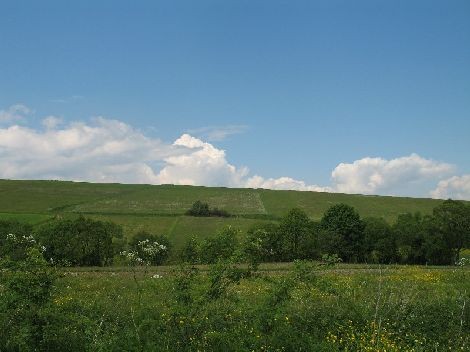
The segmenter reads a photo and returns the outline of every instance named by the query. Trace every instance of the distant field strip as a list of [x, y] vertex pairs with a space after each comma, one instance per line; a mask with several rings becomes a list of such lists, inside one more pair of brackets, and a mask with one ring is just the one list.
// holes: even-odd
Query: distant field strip
[[77, 205], [66, 210], [71, 212], [102, 213], [125, 213], [129, 214], [133, 213], [137, 214], [141, 213], [150, 214], [184, 214], [191, 206], [195, 201], [200, 200], [208, 203], [213, 207], [226, 210], [232, 214], [267, 214], [259, 193], [252, 190], [215, 189], [194, 187], [171, 188], [159, 187], [149, 187], [148, 189], [122, 194], [117, 196]]
[[439, 200], [398, 197], [368, 196], [333, 193], [286, 191], [278, 191], [258, 189], [235, 189], [219, 187], [204, 187], [161, 185], [157, 186], [149, 185], [101, 184], [54, 181], [20, 181], [0, 180], [0, 213], [25, 213], [32, 214], [43, 213], [54, 214], [61, 213], [165, 215], [173, 216], [182, 215], [197, 199], [206, 202], [211, 206], [226, 210], [232, 214], [250, 218], [261, 217], [274, 219], [284, 215], [294, 207], [302, 208], [312, 219], [319, 219], [327, 208], [336, 203], [345, 203], [355, 207], [363, 217], [371, 216], [382, 217], [392, 222], [401, 213], [418, 211], [424, 214], [430, 214], [433, 208], [443, 201]]

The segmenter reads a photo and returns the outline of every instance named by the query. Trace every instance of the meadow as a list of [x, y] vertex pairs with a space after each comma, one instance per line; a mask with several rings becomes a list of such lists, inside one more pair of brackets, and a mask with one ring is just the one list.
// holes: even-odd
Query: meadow
[[45, 305], [40, 316], [47, 321], [42, 328], [42, 346], [51, 351], [467, 351], [470, 343], [469, 305], [470, 271], [463, 267], [374, 266], [342, 264], [335, 266], [325, 266], [309, 262], [265, 264], [249, 275], [232, 275], [242, 269], [228, 265], [185, 267], [168, 267], [72, 268], [61, 271], [49, 303]]

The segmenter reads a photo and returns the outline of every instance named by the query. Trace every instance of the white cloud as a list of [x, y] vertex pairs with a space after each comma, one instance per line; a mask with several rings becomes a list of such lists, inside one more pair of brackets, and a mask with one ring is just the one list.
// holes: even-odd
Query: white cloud
[[157, 183], [169, 183], [178, 184], [201, 185], [239, 187], [243, 186], [244, 180], [248, 173], [247, 168], [237, 168], [226, 161], [225, 151], [218, 149], [211, 144], [200, 140], [187, 134], [183, 134], [180, 138], [175, 141], [173, 145], [187, 148], [187, 151], [181, 155], [171, 156], [165, 159], [166, 164], [157, 176]]
[[188, 134], [197, 136], [199, 138], [206, 140], [210, 142], [215, 142], [225, 140], [228, 136], [243, 133], [248, 130], [248, 126], [244, 125], [230, 125], [226, 126], [218, 126], [220, 127], [212, 126], [204, 127], [196, 129], [188, 130], [187, 132]]
[[157, 176], [156, 183], [165, 183], [182, 184], [238, 187], [245, 188], [260, 188], [286, 190], [319, 191], [327, 191], [332, 189], [325, 187], [321, 187], [313, 185], [308, 185], [304, 182], [288, 177], [283, 177], [276, 179], [271, 178], [267, 179], [257, 175], [249, 177], [249, 170], [245, 167], [238, 168], [231, 164], [227, 161], [225, 151], [218, 149], [211, 144], [203, 141], [188, 134], [184, 134], [174, 142], [174, 146], [182, 146], [190, 149], [183, 154], [175, 156], [171, 156], [165, 159], [166, 164]]
[[0, 123], [5, 122], [9, 123], [23, 120], [26, 116], [32, 112], [33, 111], [26, 106], [22, 104], [16, 104], [11, 106], [8, 109], [4, 110], [0, 110]]
[[[42, 122], [46, 129], [35, 129], [17, 125], [0, 128], [0, 178], [23, 179], [58, 179], [103, 182], [166, 184], [177, 184], [260, 188], [286, 190], [375, 194], [403, 194], [402, 190], [429, 182], [436, 182], [450, 176], [454, 169], [453, 165], [424, 158], [416, 154], [389, 160], [381, 158], [363, 158], [350, 163], [341, 163], [332, 171], [332, 186], [311, 185], [291, 177], [265, 178], [259, 175], [251, 175], [246, 167], [237, 167], [228, 161], [226, 152], [209, 143], [185, 133], [173, 143], [165, 143], [158, 139], [148, 137], [124, 122], [97, 117], [88, 123], [76, 122], [65, 125], [60, 118], [48, 116]], [[470, 174], [442, 180], [431, 194], [437, 198], [448, 198], [470, 199]], [[11, 107], [1, 113], [11, 121], [13, 116], [29, 114], [30, 109], [22, 105]], [[430, 190], [430, 186], [418, 195], [423, 195]]]
[[52, 116], [48, 116], [42, 120], [42, 125], [47, 129], [54, 129], [60, 125], [63, 121], [63, 119], [59, 117]]
[[315, 185], [307, 185], [304, 181], [296, 180], [292, 178], [288, 177], [282, 177], [275, 179], [272, 178], [266, 179], [260, 176], [254, 176], [249, 178], [245, 184], [246, 187], [253, 188], [260, 188], [280, 190], [293, 190], [304, 191], [327, 192], [331, 192], [334, 190], [330, 187], [323, 187]]
[[427, 180], [436, 180], [448, 175], [455, 169], [452, 165], [424, 158], [416, 154], [411, 155], [394, 159], [388, 160], [381, 158], [372, 158], [368, 157], [349, 163], [341, 163], [333, 170], [332, 175], [333, 187], [337, 192], [348, 193], [375, 194], [394, 194], [396, 190], [413, 184], [423, 182]]
[[470, 200], [470, 174], [460, 176], [454, 176], [448, 179], [440, 181], [435, 189], [430, 193], [433, 198], [444, 199], [448, 199], [448, 198], [464, 200]]
[[61, 129], [47, 129], [42, 131], [16, 125], [5, 128], [0, 128], [0, 178], [37, 179], [60, 179], [83, 180], [103, 182], [122, 182], [153, 183], [156, 177], [151, 166], [153, 162], [160, 162], [170, 155], [181, 153], [180, 148], [165, 144], [159, 140], [148, 138], [127, 124], [118, 121], [101, 118], [96, 118], [91, 124], [79, 123], [73, 123]]
[[172, 144], [163, 143], [159, 140], [147, 137], [123, 122], [101, 118], [97, 118], [89, 124], [78, 122], [59, 128], [62, 121], [58, 118], [50, 116], [41, 121], [46, 128], [42, 131], [16, 125], [0, 129], [0, 178], [33, 179], [62, 179], [86, 181], [163, 184], [167, 183], [176, 184], [283, 189], [308, 190], [320, 191], [328, 189], [308, 185], [304, 182], [287, 177], [265, 179], [259, 176], [249, 177], [248, 168], [234, 166], [227, 161], [225, 151], [185, 133]]

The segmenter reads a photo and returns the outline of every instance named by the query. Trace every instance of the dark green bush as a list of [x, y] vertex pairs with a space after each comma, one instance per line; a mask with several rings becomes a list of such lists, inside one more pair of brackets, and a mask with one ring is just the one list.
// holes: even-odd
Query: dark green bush
[[109, 222], [104, 222], [80, 217], [74, 220], [58, 219], [44, 225], [39, 228], [36, 233], [38, 239], [45, 248], [45, 256], [51, 259], [56, 263], [77, 266], [103, 266], [112, 264], [116, 248], [114, 241], [121, 241], [123, 237], [123, 233], [122, 229], [119, 225]]

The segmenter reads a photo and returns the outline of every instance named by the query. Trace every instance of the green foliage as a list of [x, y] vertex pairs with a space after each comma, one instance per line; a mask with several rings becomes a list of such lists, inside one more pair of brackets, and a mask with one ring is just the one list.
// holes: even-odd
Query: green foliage
[[284, 258], [284, 243], [282, 234], [279, 230], [279, 225], [272, 223], [271, 223], [254, 226], [248, 230], [243, 245], [243, 250], [245, 254], [250, 262], [273, 262], [282, 261]]
[[322, 218], [321, 223], [322, 228], [332, 234], [338, 235], [341, 242], [341, 247], [338, 248], [338, 255], [346, 261], [351, 262], [359, 261], [363, 258], [364, 232], [364, 224], [356, 210], [352, 207], [345, 204], [338, 204], [331, 207], [327, 210]]
[[47, 323], [43, 315], [45, 309], [50, 302], [57, 275], [54, 269], [50, 267], [44, 258], [40, 247], [33, 241], [29, 241], [28, 245], [10, 236], [7, 240], [19, 245], [16, 253], [23, 251], [24, 253], [13, 260], [9, 258], [0, 260], [0, 324], [2, 328], [0, 332], [0, 350], [15, 351], [28, 351], [39, 350], [42, 343], [42, 332]]
[[207, 264], [211, 264], [215, 263], [220, 260], [229, 259], [235, 252], [237, 248], [238, 244], [239, 231], [229, 226], [225, 228], [220, 231], [213, 237], [208, 238], [203, 241], [201, 245], [200, 254], [200, 262]]
[[180, 260], [184, 263], [195, 264], [199, 263], [200, 257], [201, 245], [198, 240], [197, 237], [193, 236], [186, 243], [182, 249], [180, 253]]
[[466, 246], [470, 246], [470, 205], [465, 204], [462, 202], [450, 200], [447, 200], [443, 203], [434, 209], [433, 213], [438, 232], [442, 235], [442, 239], [454, 253], [453, 262], [458, 262], [460, 258], [460, 251]]
[[231, 216], [226, 210], [220, 209], [215, 207], [210, 210], [210, 216], [219, 217], [226, 217], [226, 218]]
[[393, 226], [393, 230], [397, 243], [398, 256], [401, 263], [421, 264], [426, 262], [423, 246], [426, 235], [424, 222], [425, 220], [420, 213], [410, 214], [412, 213], [406, 213], [400, 215]]
[[328, 254], [324, 254], [321, 259], [322, 263], [329, 267], [332, 267], [337, 264], [342, 262], [342, 259], [336, 254], [331, 254], [333, 255]]
[[220, 298], [227, 293], [228, 288], [234, 284], [239, 284], [241, 279], [248, 275], [248, 271], [237, 266], [237, 263], [232, 260], [219, 260], [218, 262], [210, 266], [208, 277], [209, 281], [209, 288], [207, 289], [206, 296], [208, 300], [212, 300]]
[[[25, 252], [25, 248], [29, 245], [30, 239], [31, 241], [30, 235], [32, 231], [32, 226], [28, 224], [20, 222], [16, 220], [4, 220], [0, 222], [0, 258], [7, 256], [15, 260], [20, 258], [24, 256]], [[16, 241], [9, 240], [8, 237], [11, 237], [12, 234], [15, 240]], [[18, 243], [18, 241], [22, 241], [22, 244]]]
[[396, 241], [391, 226], [384, 220], [380, 218], [366, 218], [364, 221], [364, 248], [366, 255], [366, 261], [373, 263], [394, 263], [397, 259]]
[[318, 247], [322, 255], [334, 255], [338, 256], [342, 253], [341, 249], [346, 247], [346, 241], [342, 235], [332, 230], [325, 229], [321, 227], [318, 233]]
[[192, 266], [181, 265], [175, 273], [175, 277], [173, 281], [173, 286], [174, 298], [176, 301], [176, 306], [179, 308], [188, 308], [193, 302], [193, 293], [192, 291], [198, 274], [198, 270]]
[[74, 220], [59, 219], [41, 226], [37, 231], [37, 236], [39, 240], [46, 248], [45, 256], [58, 263], [81, 266], [102, 266], [111, 264], [115, 253], [115, 247], [112, 241], [122, 239], [122, 230], [118, 225], [108, 222], [103, 222], [81, 217]]
[[201, 217], [208, 217], [212, 216], [217, 217], [230, 217], [230, 215], [227, 211], [220, 209], [216, 207], [211, 209], [208, 204], [209, 203], [204, 203], [198, 200], [194, 203], [193, 204], [191, 208], [186, 212], [186, 215], [190, 216]]
[[314, 236], [312, 232], [312, 223], [305, 212], [298, 208], [294, 208], [282, 219], [279, 228], [279, 232], [284, 239], [285, 247], [285, 253], [284, 258], [289, 260], [305, 258], [308, 255], [305, 253], [301, 253], [302, 244]]
[[205, 217], [210, 216], [210, 212], [209, 205], [198, 200], [194, 203], [193, 204], [191, 208], [186, 212], [186, 215], [195, 216]]

